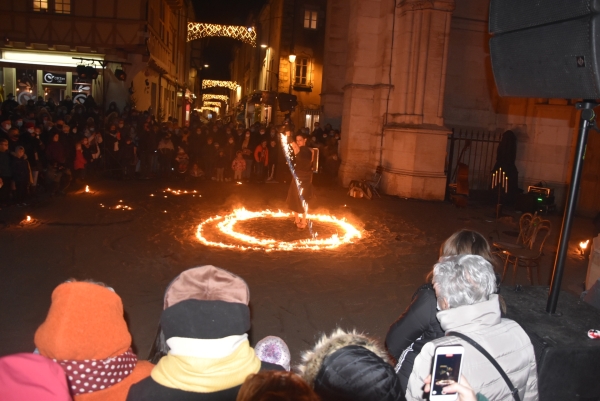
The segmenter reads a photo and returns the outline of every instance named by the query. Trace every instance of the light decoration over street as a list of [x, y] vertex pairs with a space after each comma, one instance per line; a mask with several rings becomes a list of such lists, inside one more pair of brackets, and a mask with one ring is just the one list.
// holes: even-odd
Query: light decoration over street
[[203, 106], [210, 106], [221, 107], [222, 105], [222, 103], [221, 102], [211, 101], [204, 101], [203, 104]]
[[203, 80], [202, 83], [202, 88], [204, 89], [214, 87], [223, 87], [227, 88], [231, 90], [236, 90], [239, 85], [234, 81], [229, 81], [209, 80]]
[[207, 106], [206, 107], [202, 107], [195, 110], [199, 110], [201, 112], [208, 111], [216, 113], [219, 111], [217, 107], [213, 107]]
[[203, 101], [210, 100], [215, 100], [219, 101], [228, 102], [229, 100], [229, 96], [225, 95], [211, 94], [203, 94], [202, 99]]
[[[335, 249], [342, 245], [351, 243], [363, 236], [360, 231], [343, 218], [339, 219], [333, 215], [315, 214], [310, 214], [306, 217], [313, 221], [333, 225], [342, 230], [344, 234], [337, 233], [328, 238], [317, 239], [317, 238], [304, 239], [293, 241], [283, 241], [273, 238], [259, 238], [236, 231], [235, 227], [238, 222], [254, 219], [288, 219], [293, 215], [287, 212], [266, 210], [254, 212], [242, 208], [234, 210], [231, 214], [223, 216], [219, 215], [208, 218], [198, 225], [196, 232], [197, 239], [205, 245], [229, 249], [246, 250], [262, 250], [267, 252], [276, 251], [290, 251], [307, 249], [314, 250]], [[206, 229], [213, 226], [222, 233], [239, 243], [225, 243], [210, 239]]]
[[251, 27], [232, 25], [224, 25], [204, 23], [190, 22], [188, 24], [188, 30], [187, 41], [190, 41], [207, 37], [227, 37], [238, 40], [256, 47], [256, 36], [257, 38], [256, 29]]

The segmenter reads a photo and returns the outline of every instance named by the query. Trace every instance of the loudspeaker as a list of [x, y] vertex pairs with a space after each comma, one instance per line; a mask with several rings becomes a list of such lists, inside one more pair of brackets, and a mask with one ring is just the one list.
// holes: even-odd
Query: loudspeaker
[[508, 287], [503, 287], [500, 294], [504, 297], [507, 307], [507, 317], [519, 323], [528, 335], [533, 345], [537, 364], [539, 399], [545, 401], [562, 401], [566, 400], [595, 401], [600, 400], [600, 381], [597, 376], [600, 371], [600, 340], [593, 340], [587, 337], [587, 330], [600, 328], [600, 311], [583, 302], [570, 293], [561, 292], [557, 310], [560, 315], [552, 316], [545, 311], [548, 294], [548, 287], [523, 287], [518, 293]]
[[596, 51], [600, 44], [600, 0], [492, 0], [490, 5], [489, 32], [494, 35], [490, 40], [490, 51], [492, 67], [498, 91], [501, 96], [547, 98], [588, 99], [600, 99], [600, 52]]

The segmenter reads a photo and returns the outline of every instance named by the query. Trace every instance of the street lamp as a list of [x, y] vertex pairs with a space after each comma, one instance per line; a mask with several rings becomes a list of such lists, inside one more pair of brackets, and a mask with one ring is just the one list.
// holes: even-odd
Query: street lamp
[[269, 47], [265, 44], [261, 44], [260, 47], [262, 48], [266, 48]]
[[290, 54], [289, 57], [289, 61], [290, 63], [294, 63], [296, 59], [296, 55], [294, 54]]

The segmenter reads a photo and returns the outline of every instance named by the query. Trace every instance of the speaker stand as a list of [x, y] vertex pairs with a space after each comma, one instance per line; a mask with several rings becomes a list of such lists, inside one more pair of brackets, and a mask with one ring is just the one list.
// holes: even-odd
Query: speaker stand
[[551, 285], [546, 308], [546, 312], [550, 314], [555, 314], [559, 295], [564, 268], [565, 260], [567, 255], [569, 239], [577, 203], [587, 141], [589, 130], [591, 125], [595, 124], [596, 115], [593, 109], [599, 104], [592, 100], [585, 100], [576, 104], [575, 107], [581, 110], [579, 129], [571, 178], [562, 224], [559, 242], [559, 246], [555, 262], [551, 281]]

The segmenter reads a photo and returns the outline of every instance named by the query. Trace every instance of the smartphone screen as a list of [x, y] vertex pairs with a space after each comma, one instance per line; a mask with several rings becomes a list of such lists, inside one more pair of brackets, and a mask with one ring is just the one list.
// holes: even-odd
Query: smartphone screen
[[[447, 354], [436, 354], [436, 357], [433, 377], [431, 385], [432, 385], [431, 394], [434, 395], [441, 395], [443, 387], [459, 381], [460, 374], [461, 360], [463, 355], [461, 353]], [[454, 394], [456, 393], [448, 393], [445, 395]]]

